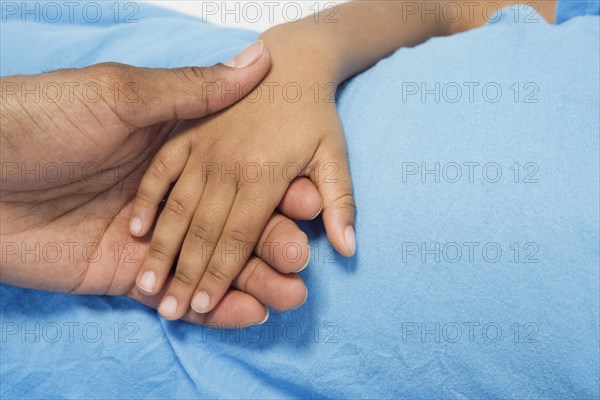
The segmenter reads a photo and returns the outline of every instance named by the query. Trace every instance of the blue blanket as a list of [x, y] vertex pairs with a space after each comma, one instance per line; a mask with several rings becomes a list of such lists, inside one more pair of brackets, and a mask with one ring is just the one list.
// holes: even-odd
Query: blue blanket
[[[357, 203], [358, 254], [349, 261], [338, 257], [327, 243], [320, 221], [302, 225], [311, 238], [312, 261], [303, 274], [309, 289], [309, 302], [299, 309], [285, 313], [272, 312], [267, 324], [242, 330], [220, 330], [161, 320], [155, 312], [124, 298], [52, 294], [0, 285], [1, 333], [0, 397], [57, 398], [435, 398], [599, 398], [599, 107], [599, 17], [579, 16], [554, 27], [523, 9], [521, 14], [538, 20], [534, 24], [506, 12], [484, 28], [400, 50], [345, 85], [339, 95], [339, 108], [347, 137]], [[3, 5], [1, 74], [33, 73], [65, 67], [76, 67], [109, 60], [144, 66], [208, 65], [227, 59], [257, 37], [253, 32], [218, 28], [171, 12], [143, 5], [136, 13], [137, 23], [115, 23], [108, 3], [102, 3], [104, 14], [95, 22], [61, 20], [56, 23], [22, 23], [19, 16], [5, 13]], [[597, 14], [597, 1], [585, 2], [587, 13]]]

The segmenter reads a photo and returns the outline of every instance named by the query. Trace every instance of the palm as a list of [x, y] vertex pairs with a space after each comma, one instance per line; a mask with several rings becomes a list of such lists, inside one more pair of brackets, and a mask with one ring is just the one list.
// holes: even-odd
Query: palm
[[[138, 82], [142, 101], [132, 104], [122, 103], [103, 97], [93, 104], [79, 98], [63, 97], [60, 102], [34, 101], [13, 93], [2, 93], [0, 164], [2, 168], [0, 199], [1, 282], [19, 286], [53, 291], [117, 295], [126, 294], [145, 304], [156, 307], [162, 295], [147, 296], [135, 289], [135, 280], [149, 247], [148, 238], [137, 239], [129, 235], [131, 201], [135, 195], [144, 172], [159, 149], [171, 134], [179, 120], [200, 118], [229, 106], [240, 98], [216, 96], [204, 97], [202, 89], [207, 82], [259, 82], [269, 69], [270, 57], [266, 48], [258, 61], [245, 69], [235, 69], [220, 65], [209, 68], [187, 67], [168, 70], [137, 68], [120, 64], [101, 64], [77, 70], [61, 70], [39, 75], [4, 78], [0, 90], [36, 85], [92, 82], [103, 86], [105, 94], [113, 82]], [[266, 305], [282, 310], [296, 307], [305, 300], [306, 288], [297, 276], [287, 274], [301, 268], [300, 260], [292, 262], [277, 254], [263, 253], [257, 248], [257, 256], [248, 262], [226, 296], [212, 312], [204, 315], [189, 312], [183, 318], [191, 322], [223, 324], [230, 327], [257, 322], [264, 318]], [[281, 206], [284, 213], [299, 219], [311, 218], [320, 207], [320, 198], [314, 186], [305, 180], [292, 184]], [[303, 240], [303, 235], [292, 221], [275, 213], [263, 233], [265, 240], [275, 238], [284, 242]]]
[[131, 238], [128, 233], [129, 204], [136, 192], [138, 182], [150, 161], [175, 124], [165, 123], [132, 131], [109, 109], [94, 109], [94, 116], [85, 103], [70, 104], [68, 118], [81, 124], [61, 125], [61, 132], [55, 130], [56, 125], [41, 113], [34, 115], [38, 127], [47, 127], [43, 131], [39, 128], [27, 132], [11, 131], [11, 137], [29, 140], [32, 136], [38, 138], [35, 147], [26, 144], [10, 143], [26, 151], [11, 154], [12, 160], [18, 160], [19, 171], [36, 170], [35, 174], [17, 174], [3, 178], [2, 203], [2, 234], [14, 237], [18, 247], [29, 249], [40, 248], [36, 253], [45, 269], [41, 289], [90, 293], [124, 294], [132, 287], [146, 249], [146, 241]]

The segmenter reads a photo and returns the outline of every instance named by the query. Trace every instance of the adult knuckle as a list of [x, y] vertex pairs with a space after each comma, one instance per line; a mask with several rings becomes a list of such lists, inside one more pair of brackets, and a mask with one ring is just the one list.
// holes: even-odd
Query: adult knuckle
[[98, 80], [103, 81], [110, 83], [119, 82], [125, 82], [133, 80], [132, 78], [133, 72], [133, 67], [128, 65], [114, 62], [103, 62], [89, 67], [88, 72]]
[[242, 291], [246, 291], [250, 288], [255, 287], [259, 288], [262, 287], [261, 282], [264, 281], [264, 277], [267, 270], [257, 257], [253, 257], [248, 263], [246, 268], [248, 268], [247, 276], [243, 283]]
[[332, 205], [334, 208], [343, 209], [356, 210], [356, 205], [353, 194], [347, 193], [348, 194], [343, 194], [333, 200]]
[[191, 83], [196, 84], [200, 82], [212, 82], [216, 80], [216, 75], [212, 67], [206, 67], [190, 66], [174, 69], [173, 71], [177, 78], [181, 80], [186, 83]]

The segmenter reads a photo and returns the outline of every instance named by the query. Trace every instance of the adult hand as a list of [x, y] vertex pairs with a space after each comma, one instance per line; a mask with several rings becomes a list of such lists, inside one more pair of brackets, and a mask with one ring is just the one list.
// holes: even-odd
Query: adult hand
[[[2, 185], [0, 191], [1, 238], [2, 246], [1, 282], [36, 289], [85, 294], [127, 295], [142, 303], [156, 307], [162, 295], [146, 296], [135, 289], [135, 279], [149, 247], [149, 236], [140, 239], [129, 236], [130, 208], [141, 178], [153, 157], [181, 119], [199, 118], [218, 111], [238, 101], [257, 85], [270, 68], [270, 55], [267, 49], [260, 54], [252, 53], [252, 47], [226, 63], [207, 68], [147, 69], [112, 63], [105, 63], [81, 69], [62, 70], [38, 75], [1, 77], [1, 147]], [[251, 258], [224, 298], [211, 313], [201, 315], [189, 310], [184, 320], [227, 327], [245, 326], [263, 321], [267, 315], [264, 305], [280, 310], [296, 307], [306, 299], [306, 287], [295, 273], [307, 262], [309, 255], [307, 238], [292, 221], [279, 214], [273, 214]], [[280, 207], [282, 213], [296, 219], [309, 219], [319, 212], [321, 200], [315, 187], [308, 180], [296, 180], [291, 186]], [[290, 258], [290, 244], [297, 250], [297, 256]], [[175, 277], [178, 282], [185, 284], [184, 277]]]

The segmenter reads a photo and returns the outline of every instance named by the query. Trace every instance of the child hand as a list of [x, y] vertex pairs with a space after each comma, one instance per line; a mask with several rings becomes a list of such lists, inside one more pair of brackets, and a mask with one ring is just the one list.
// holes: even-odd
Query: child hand
[[[175, 277], [165, 295], [176, 299], [176, 306], [159, 307], [160, 314], [169, 319], [179, 319], [191, 306], [197, 313], [207, 313], [215, 307], [238, 274], [255, 247], [267, 221], [280, 202], [292, 180], [305, 175], [315, 183], [323, 199], [323, 219], [330, 242], [342, 255], [351, 256], [355, 253], [354, 218], [355, 207], [342, 127], [334, 102], [326, 102], [316, 98], [308, 88], [315, 83], [324, 86], [326, 81], [315, 81], [312, 71], [299, 73], [295, 69], [283, 68], [270, 74], [259, 88], [245, 100], [209, 119], [181, 123], [175, 136], [159, 151], [141, 183], [132, 214], [132, 235], [143, 236], [151, 229], [159, 204], [175, 181], [152, 237], [151, 248], [140, 272], [153, 271], [157, 278], [158, 286], [162, 286], [180, 248]], [[290, 100], [289, 93], [281, 90], [289, 81], [301, 89], [302, 95]]]

